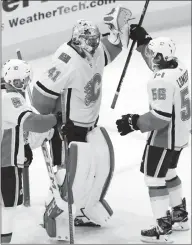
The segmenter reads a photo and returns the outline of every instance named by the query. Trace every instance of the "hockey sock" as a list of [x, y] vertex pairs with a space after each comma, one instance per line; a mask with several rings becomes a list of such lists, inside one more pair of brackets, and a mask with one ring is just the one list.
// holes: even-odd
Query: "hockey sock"
[[182, 202], [182, 186], [180, 178], [177, 176], [169, 180], [166, 180], [166, 184], [169, 194], [169, 198], [170, 206], [173, 207], [180, 205]]
[[153, 187], [149, 187], [149, 193], [151, 204], [152, 209], [155, 219], [158, 219], [166, 216], [166, 213], [168, 209], [169, 205], [169, 194], [166, 186], [151, 186]]

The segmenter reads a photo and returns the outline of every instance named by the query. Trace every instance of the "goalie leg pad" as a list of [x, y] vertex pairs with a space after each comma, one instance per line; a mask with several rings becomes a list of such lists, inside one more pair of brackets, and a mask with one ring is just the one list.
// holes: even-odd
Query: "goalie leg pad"
[[[82, 216], [81, 210], [84, 209], [88, 214], [92, 213], [92, 220], [98, 220], [99, 223], [106, 223], [106, 222], [112, 214], [112, 211], [109, 205], [102, 205], [107, 202], [104, 199], [111, 181], [113, 175], [114, 169], [114, 155], [113, 146], [111, 141], [107, 132], [104, 128], [98, 127], [88, 133], [87, 138], [87, 143], [79, 142], [71, 142], [69, 146], [69, 156], [70, 166], [75, 166], [73, 170], [69, 173], [72, 174], [71, 178], [74, 201], [77, 211], [76, 216]], [[65, 194], [66, 190], [66, 186], [65, 181], [63, 187]], [[98, 219], [94, 218], [99, 212], [100, 214]]]
[[107, 202], [107, 201], [103, 199], [102, 201], [99, 201], [93, 206], [92, 207], [83, 209], [83, 214], [85, 219], [86, 217], [87, 221], [88, 222], [94, 222], [96, 224], [103, 226], [107, 224], [111, 217], [113, 213], [112, 209], [111, 208]]
[[72, 188], [73, 192], [74, 202], [77, 208], [78, 209], [79, 209], [85, 205], [88, 196], [91, 190], [92, 185], [94, 178], [95, 170], [94, 161], [94, 157], [92, 153], [91, 145], [89, 143], [77, 142], [71, 142], [69, 146], [70, 147], [69, 154], [70, 161], [70, 165], [76, 166], [76, 168], [73, 172], [73, 177], [74, 175]]
[[104, 127], [100, 127], [100, 129], [103, 135], [108, 146], [109, 151], [110, 165], [109, 173], [104, 186], [100, 197], [100, 200], [103, 200], [106, 194], [111, 182], [113, 176], [115, 165], [115, 158], [113, 146], [112, 142], [105, 128]]
[[109, 219], [113, 213], [112, 210], [104, 199], [105, 196], [110, 185], [114, 170], [114, 152], [112, 143], [109, 136], [107, 132], [104, 128], [97, 127], [88, 134], [87, 139], [91, 146], [93, 153], [95, 157], [94, 159], [95, 163], [95, 175], [91, 190], [85, 206], [84, 212], [88, 218], [94, 222], [101, 225], [105, 224]]
[[105, 196], [110, 185], [114, 170], [114, 152], [112, 143], [107, 132], [104, 128], [97, 127], [88, 134], [87, 139], [90, 144], [95, 156], [94, 160], [95, 162], [95, 176], [94, 181], [89, 199], [86, 205], [88, 208], [88, 206], [92, 206], [100, 200], [104, 199]]

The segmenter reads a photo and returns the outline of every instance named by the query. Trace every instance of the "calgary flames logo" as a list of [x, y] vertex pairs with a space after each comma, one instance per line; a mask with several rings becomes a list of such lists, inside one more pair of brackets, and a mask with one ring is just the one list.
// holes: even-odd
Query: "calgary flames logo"
[[85, 96], [85, 105], [88, 106], [92, 103], [96, 102], [100, 95], [101, 91], [100, 89], [101, 85], [101, 75], [98, 73], [96, 73], [92, 79], [87, 84], [84, 88], [84, 91], [86, 95]]

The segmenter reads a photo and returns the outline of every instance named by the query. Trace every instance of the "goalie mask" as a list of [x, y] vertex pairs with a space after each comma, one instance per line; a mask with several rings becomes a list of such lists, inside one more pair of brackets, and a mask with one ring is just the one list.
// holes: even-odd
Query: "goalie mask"
[[29, 83], [31, 82], [32, 78], [32, 73], [30, 65], [26, 62], [22, 60], [16, 59], [10, 59], [12, 60], [8, 60], [3, 66], [2, 75], [6, 83], [10, 85], [16, 89], [22, 92], [24, 92]]
[[151, 69], [154, 71], [168, 67], [167, 66], [167, 64], [175, 58], [175, 54], [176, 48], [175, 43], [170, 38], [166, 37], [161, 37], [153, 39], [152, 39], [147, 46], [145, 51], [145, 55], [149, 58], [150, 62]]
[[78, 20], [76, 25], [73, 27], [72, 36], [72, 40], [73, 44], [79, 47], [84, 50], [93, 55], [98, 47], [100, 43], [100, 37], [101, 35], [99, 30], [97, 26], [92, 23], [91, 21], [87, 21], [82, 19], [83, 20]]

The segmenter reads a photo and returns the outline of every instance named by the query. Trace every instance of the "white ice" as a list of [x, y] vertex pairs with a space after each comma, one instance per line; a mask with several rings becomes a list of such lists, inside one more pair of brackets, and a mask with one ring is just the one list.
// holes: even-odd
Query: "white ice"
[[[118, 135], [115, 124], [115, 120], [123, 114], [130, 113], [143, 113], [148, 111], [148, 104], [146, 86], [147, 81], [151, 73], [137, 51], [134, 52], [129, 66], [124, 81], [116, 107], [113, 111], [110, 107], [127, 55], [127, 51], [124, 51], [115, 62], [107, 67], [104, 74], [103, 93], [102, 105], [100, 115], [99, 125], [105, 126], [109, 133], [114, 144], [116, 165], [112, 183], [107, 195], [107, 200], [114, 210], [114, 214], [107, 228], [93, 229], [78, 228], [76, 231], [76, 243], [93, 244], [111, 244], [115, 243], [119, 244], [136, 243], [140, 243], [140, 229], [147, 228], [153, 223], [152, 213], [148, 196], [148, 191], [144, 183], [143, 176], [140, 172], [140, 164], [145, 144], [146, 135], [136, 132], [126, 136], [122, 137]], [[38, 149], [34, 151], [34, 160], [30, 168], [31, 208], [21, 207], [16, 219], [16, 225], [12, 243], [34, 244], [38, 243], [45, 244], [50, 242], [43, 228], [38, 225], [42, 222], [42, 214], [44, 205], [44, 201], [49, 187], [49, 181], [41, 150]], [[174, 29], [164, 30], [160, 32], [152, 33], [152, 37], [163, 36], [168, 36], [175, 40], [177, 47], [177, 56], [187, 65], [191, 76], [191, 26]], [[178, 168], [178, 173], [183, 182], [183, 195], [186, 197], [188, 210], [191, 211], [191, 146], [182, 152]], [[173, 233], [173, 238], [176, 244], [191, 244], [191, 231]], [[31, 61], [32, 66], [34, 69], [34, 82], [37, 79], [39, 74], [45, 66], [49, 57], [45, 57], [40, 59]]]

